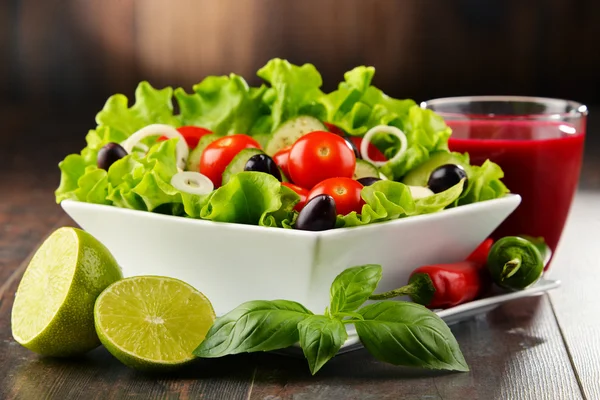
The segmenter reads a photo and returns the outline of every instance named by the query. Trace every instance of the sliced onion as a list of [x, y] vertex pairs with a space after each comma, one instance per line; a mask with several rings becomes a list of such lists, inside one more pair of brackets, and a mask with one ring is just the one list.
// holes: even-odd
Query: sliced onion
[[[403, 131], [396, 127], [384, 125], [379, 125], [370, 129], [365, 135], [361, 143], [360, 152], [363, 159], [377, 166], [381, 166], [389, 162], [397, 161], [406, 151], [408, 145], [406, 136]], [[387, 133], [396, 136], [400, 141], [400, 149], [389, 161], [375, 161], [369, 158], [368, 149], [373, 136], [378, 133]]]
[[153, 136], [165, 136], [170, 139], [173, 138], [178, 138], [177, 147], [177, 163], [179, 168], [184, 170], [189, 153], [189, 149], [184, 137], [174, 128], [171, 126], [163, 124], [151, 124], [137, 131], [122, 143], [121, 146], [129, 153], [131, 153], [134, 147], [138, 146], [139, 142], [145, 138]]
[[206, 176], [198, 172], [188, 171], [183, 171], [174, 175], [171, 180], [171, 185], [180, 191], [196, 195], [205, 195], [211, 193], [214, 188], [213, 182]]
[[430, 188], [419, 186], [408, 186], [410, 191], [413, 198], [414, 199], [416, 199], [428, 197], [434, 195], [434, 192], [429, 189]]

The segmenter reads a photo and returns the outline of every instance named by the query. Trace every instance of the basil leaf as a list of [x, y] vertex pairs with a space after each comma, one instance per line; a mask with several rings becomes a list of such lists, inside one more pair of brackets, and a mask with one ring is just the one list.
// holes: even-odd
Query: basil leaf
[[292, 301], [280, 300], [268, 301], [259, 300], [244, 303], [223, 316], [218, 318], [210, 329], [204, 341], [194, 350], [193, 354], [200, 357], [211, 358], [246, 352], [269, 351], [288, 347], [299, 341], [298, 323], [311, 315], [310, 311], [300, 304]]
[[332, 284], [330, 291], [330, 314], [334, 315], [339, 312], [355, 311], [364, 303], [375, 290], [382, 276], [382, 269], [380, 265], [368, 264], [347, 269], [338, 275]]
[[335, 356], [348, 337], [344, 324], [340, 320], [320, 315], [313, 315], [301, 321], [298, 325], [301, 346], [304, 354], [308, 362], [310, 370], [313, 375], [321, 369], [325, 363]]
[[469, 371], [468, 367], [457, 342], [447, 325], [435, 313], [420, 305], [408, 302], [384, 301], [366, 306], [358, 311], [364, 317], [364, 321], [356, 321], [355, 326], [362, 343], [373, 356], [382, 361], [397, 365], [461, 371]]

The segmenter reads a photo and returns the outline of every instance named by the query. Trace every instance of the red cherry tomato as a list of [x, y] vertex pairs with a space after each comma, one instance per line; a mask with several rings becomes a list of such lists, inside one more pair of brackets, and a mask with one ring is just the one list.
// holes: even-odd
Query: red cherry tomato
[[340, 136], [344, 136], [345, 134], [343, 130], [335, 125], [327, 122], [324, 122], [324, 124], [328, 130], [330, 132], [336, 134]]
[[351, 178], [355, 169], [356, 161], [354, 153], [348, 146], [344, 139], [330, 132], [316, 131], [305, 135], [298, 139], [292, 147], [289, 156], [288, 167], [291, 179], [296, 184], [302, 187], [311, 188], [318, 183], [326, 179], [336, 177], [344, 177]]
[[[197, 146], [200, 139], [204, 136], [213, 132], [202, 127], [190, 126], [184, 126], [176, 129], [184, 138], [189, 148], [193, 149]], [[168, 139], [166, 136], [162, 136], [156, 141], [164, 141]]]
[[241, 150], [248, 148], [260, 148], [259, 143], [249, 136], [241, 134], [226, 136], [216, 140], [209, 144], [203, 152], [201, 156], [199, 167], [199, 171], [210, 179], [216, 187], [221, 186], [222, 180], [222, 175], [226, 167]]
[[[368, 155], [371, 160], [376, 161], [383, 161], [381, 162], [387, 161], [387, 159], [383, 153], [375, 146], [371, 143], [369, 143], [368, 150]], [[359, 137], [350, 137], [350, 139], [360, 152], [361, 144], [363, 140], [363, 138]]]
[[353, 211], [360, 213], [364, 202], [361, 197], [361, 193], [363, 186], [358, 182], [350, 178], [342, 178], [338, 177], [324, 180], [318, 184], [308, 193], [308, 201], [314, 197], [321, 194], [327, 194], [334, 198], [336, 206], [337, 214], [344, 215], [348, 214]]
[[470, 261], [478, 264], [483, 267], [487, 264], [488, 255], [493, 244], [495, 240], [489, 238], [484, 241], [467, 257], [466, 261]]
[[289, 159], [289, 155], [291, 150], [291, 146], [289, 146], [277, 152], [272, 158], [276, 164], [278, 166], [281, 168], [287, 178], [290, 178], [289, 170], [288, 165]]
[[294, 209], [299, 212], [305, 205], [307, 201], [309, 192], [308, 191], [308, 190], [293, 184], [286, 182], [282, 182], [282, 186], [283, 185], [295, 191], [300, 197], [300, 201], [295, 205]]

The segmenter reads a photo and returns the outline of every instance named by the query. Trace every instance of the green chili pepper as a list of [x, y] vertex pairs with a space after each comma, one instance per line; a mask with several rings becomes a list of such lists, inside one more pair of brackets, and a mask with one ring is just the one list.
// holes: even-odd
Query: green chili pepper
[[550, 250], [545, 241], [543, 237], [535, 237], [527, 235], [517, 235], [520, 237], [525, 239], [529, 241], [537, 248], [541, 255], [543, 260], [545, 260], [547, 256], [548, 258], [548, 252], [549, 254]]
[[504, 288], [514, 290], [518, 290], [525, 289], [539, 280], [543, 272], [544, 266], [542, 254], [533, 243], [523, 238], [515, 236], [508, 236], [497, 241], [492, 247], [488, 256], [487, 267], [495, 283]]

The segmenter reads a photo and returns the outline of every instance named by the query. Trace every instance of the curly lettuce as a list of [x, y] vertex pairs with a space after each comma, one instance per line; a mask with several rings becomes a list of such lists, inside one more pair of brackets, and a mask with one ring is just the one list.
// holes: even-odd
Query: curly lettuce
[[464, 187], [465, 181], [463, 180], [445, 191], [423, 198], [414, 199], [408, 186], [402, 183], [388, 180], [382, 180], [362, 189], [361, 196], [365, 203], [360, 214], [353, 212], [344, 216], [338, 215], [336, 227], [350, 227], [359, 226], [413, 216], [438, 212], [444, 209], [459, 199]]
[[261, 115], [262, 97], [267, 88], [264, 85], [258, 88], [251, 88], [241, 76], [232, 74], [228, 77], [224, 76], [209, 76], [199, 83], [193, 86], [194, 93], [188, 95], [182, 87], [175, 90], [175, 97], [180, 109], [180, 114], [178, 118], [182, 125], [190, 125], [199, 126], [211, 130], [216, 134], [221, 135], [249, 132], [256, 119]]
[[[390, 125], [400, 129], [407, 135], [408, 149], [401, 157], [382, 166], [380, 170], [393, 180], [379, 182], [363, 189], [362, 194], [365, 204], [360, 214], [354, 213], [338, 217], [338, 227], [357, 226], [438, 211], [452, 207], [501, 197], [509, 191], [502, 182], [503, 173], [499, 166], [489, 161], [480, 166], [471, 166], [467, 155], [460, 155], [468, 176], [468, 183], [423, 199], [413, 199], [408, 187], [398, 182], [410, 171], [427, 161], [434, 152], [448, 152], [448, 141], [451, 131], [440, 116], [429, 110], [421, 109], [413, 100], [391, 98], [372, 84], [375, 72], [373, 67], [361, 66], [344, 73], [344, 79], [333, 92], [326, 93], [321, 90], [322, 76], [312, 64], [295, 65], [281, 59], [272, 59], [256, 73], [265, 83], [253, 88], [239, 75], [210, 76], [193, 86], [191, 94], [180, 88], [155, 88], [145, 81], [138, 84], [133, 105], [122, 93], [111, 96], [96, 117], [97, 126], [86, 134], [86, 147], [78, 154], [69, 155], [60, 163], [61, 181], [55, 192], [57, 203], [67, 199], [207, 220], [290, 228], [298, 215], [292, 208], [299, 200], [298, 195], [267, 174], [244, 172], [236, 175], [231, 181], [206, 196], [198, 196], [179, 191], [169, 183], [178, 170], [175, 161], [175, 139], [159, 142], [154, 138], [145, 138], [144, 143], [150, 150], [146, 153], [133, 153], [114, 163], [107, 171], [97, 167], [98, 150], [110, 142], [121, 143], [138, 130], [148, 125], [160, 123], [178, 127], [188, 125], [200, 126], [213, 131], [211, 138], [237, 133], [248, 133], [264, 144], [283, 122], [298, 116], [309, 115], [339, 127], [349, 135], [362, 136], [371, 128], [380, 125]], [[391, 135], [377, 134], [372, 141], [390, 160], [399, 148], [399, 141]]]

